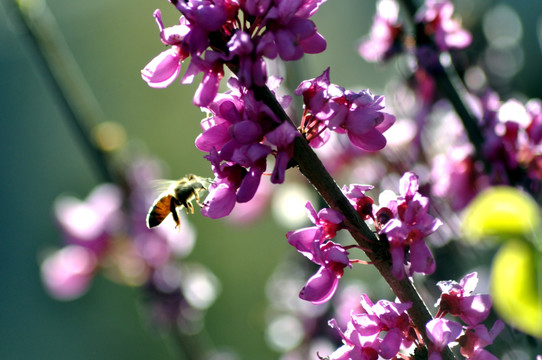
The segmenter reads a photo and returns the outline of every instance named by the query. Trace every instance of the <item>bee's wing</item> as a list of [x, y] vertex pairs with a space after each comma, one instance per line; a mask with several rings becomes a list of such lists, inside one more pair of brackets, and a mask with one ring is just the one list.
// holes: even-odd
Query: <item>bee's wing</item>
[[[170, 188], [174, 186], [174, 185], [178, 182], [174, 180], [160, 179], [157, 179], [150, 181], [150, 188], [151, 188], [154, 195], [157, 195], [162, 194], [170, 190]], [[160, 195], [163, 196], [165, 195]]]
[[147, 226], [148, 228], [152, 228], [161, 224], [164, 219], [168, 216], [171, 211], [171, 203], [173, 196], [167, 193], [164, 195], [159, 196], [152, 206], [151, 206], [146, 218]]

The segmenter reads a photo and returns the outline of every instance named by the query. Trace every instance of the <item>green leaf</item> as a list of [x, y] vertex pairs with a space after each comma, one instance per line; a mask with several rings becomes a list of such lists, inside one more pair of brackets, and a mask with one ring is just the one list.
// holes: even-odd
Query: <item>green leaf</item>
[[494, 308], [502, 319], [524, 332], [536, 337], [542, 338], [542, 253], [538, 252], [529, 242], [518, 240], [510, 240], [505, 243], [498, 252], [494, 259], [492, 268], [491, 291]]
[[478, 195], [468, 206], [463, 215], [462, 229], [466, 237], [470, 241], [476, 241], [484, 237], [508, 237], [511, 235], [523, 235], [531, 238], [534, 231], [540, 226], [540, 211], [535, 201], [526, 193], [512, 187], [498, 186], [486, 190]]

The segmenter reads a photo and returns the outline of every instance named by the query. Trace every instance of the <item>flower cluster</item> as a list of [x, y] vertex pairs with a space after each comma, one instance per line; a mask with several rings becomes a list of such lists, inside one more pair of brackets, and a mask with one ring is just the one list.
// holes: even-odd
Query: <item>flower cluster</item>
[[310, 278], [300, 293], [300, 298], [315, 304], [320, 304], [326, 302], [331, 299], [337, 289], [339, 281], [346, 266], [351, 266], [346, 249], [339, 244], [330, 241], [343, 226], [342, 225], [344, 218], [341, 214], [332, 209], [327, 208], [320, 210], [317, 214], [310, 201], [306, 205], [307, 212], [311, 221], [316, 225], [294, 231], [288, 232], [286, 236], [289, 243], [310, 260], [321, 266], [316, 274]]
[[[94, 276], [101, 272], [116, 282], [130, 286], [142, 286], [146, 292], [151, 323], [160, 326], [178, 325], [182, 327], [190, 327], [203, 314], [202, 310], [210, 306], [216, 296], [217, 280], [211, 272], [202, 266], [181, 261], [191, 252], [195, 242], [195, 232], [188, 220], [184, 219], [180, 231], [176, 230], [172, 221], [170, 226], [162, 226], [150, 231], [143, 222], [154, 195], [149, 183], [161, 175], [157, 162], [146, 160], [134, 160], [125, 173], [126, 181], [130, 189], [130, 196], [126, 196], [118, 186], [111, 184], [98, 185], [84, 201], [71, 196], [60, 196], [55, 203], [55, 215], [66, 245], [60, 249], [52, 252], [46, 257], [41, 266], [43, 283], [51, 296], [61, 300], [71, 300], [82, 296], [88, 289]], [[212, 290], [205, 293], [199, 293], [202, 287]], [[192, 318], [184, 318], [190, 312]]]
[[514, 99], [500, 103], [494, 94], [488, 95], [484, 106], [486, 126], [486, 140], [484, 150], [487, 160], [491, 162], [493, 169], [492, 176], [495, 182], [500, 182], [511, 184], [517, 182], [516, 175], [517, 171], [525, 170], [530, 181], [542, 181], [542, 105], [539, 99], [529, 100], [525, 105]]
[[396, 358], [399, 350], [409, 348], [416, 339], [415, 334], [412, 329], [410, 319], [406, 311], [411, 307], [410, 303], [399, 303], [381, 300], [374, 305], [367, 295], [363, 295], [361, 301], [362, 308], [357, 312], [352, 311], [350, 320], [347, 324], [345, 332], [341, 330], [335, 319], [330, 320], [329, 325], [338, 331], [344, 344], [326, 359], [335, 360], [362, 359], [366, 360], [389, 359]]
[[[358, 49], [361, 56], [369, 62], [379, 62], [388, 60], [395, 55], [401, 53], [407, 46], [408, 42], [402, 43], [406, 36], [403, 26], [398, 18], [399, 6], [395, 0], [380, 0], [377, 4], [377, 10], [369, 36], [361, 42]], [[452, 18], [454, 7], [452, 2], [448, 0], [426, 0], [415, 17], [416, 26], [423, 30], [423, 35], [433, 40], [439, 51], [447, 51], [451, 49], [461, 49], [467, 47], [472, 42], [472, 36], [467, 30], [463, 29], [459, 20]], [[418, 48], [417, 51], [427, 51], [426, 48]]]
[[236, 203], [245, 203], [253, 198], [259, 186], [262, 175], [267, 167], [267, 156], [271, 154], [275, 157], [274, 168], [271, 177], [271, 183], [282, 183], [288, 163], [293, 156], [293, 141], [300, 133], [288, 122], [280, 123], [271, 110], [262, 102], [255, 99], [254, 93], [242, 86], [233, 77], [228, 83], [231, 91], [218, 95], [208, 108], [210, 116], [201, 122], [203, 132], [196, 140], [196, 148], [209, 154], [204, 157], [210, 161], [215, 178], [209, 189], [209, 194], [204, 203], [202, 214], [211, 218], [220, 218], [230, 214]]
[[[433, 162], [434, 181], [432, 187], [433, 194], [447, 199], [452, 209], [457, 210], [463, 209], [480, 191], [492, 185], [520, 185], [529, 191], [536, 191], [539, 187], [542, 180], [542, 107], [539, 99], [532, 99], [523, 104], [514, 99], [502, 103], [496, 94], [489, 93], [479, 99], [476, 103], [480, 113], [479, 117], [485, 137], [483, 148], [483, 159], [488, 165], [489, 171], [485, 173], [481, 163], [477, 163], [473, 148], [464, 137], [456, 139], [450, 145], [454, 148], [445, 154], [436, 155]], [[457, 120], [451, 118], [446, 127], [448, 132]]]
[[392, 0], [380, 0], [377, 4], [377, 12], [374, 17], [373, 22], [369, 36], [360, 43], [358, 50], [361, 56], [366, 60], [370, 62], [377, 62], [386, 61], [396, 54], [402, 52], [403, 46], [400, 40], [403, 34], [403, 27], [398, 18], [399, 12], [399, 7], [396, 1]]
[[472, 37], [470, 33], [461, 27], [460, 21], [452, 18], [454, 7], [452, 2], [448, 0], [426, 0], [424, 5], [419, 11], [416, 17], [417, 23], [423, 24], [425, 35], [432, 36], [435, 43], [440, 51], [446, 51], [452, 49], [461, 49], [467, 47], [472, 42]]
[[[440, 360], [443, 349], [453, 342], [457, 342], [460, 346], [460, 353], [468, 359], [498, 360], [495, 356], [483, 348], [491, 344], [504, 327], [504, 323], [498, 319], [489, 331], [482, 323], [488, 316], [492, 304], [490, 295], [472, 294], [478, 282], [477, 273], [469, 273], [458, 282], [452, 281], [442, 281], [437, 284], [441, 290], [442, 294], [437, 304], [439, 308], [436, 318], [430, 321], [426, 326], [427, 334], [431, 342], [429, 349], [429, 360]], [[458, 317], [467, 325], [443, 318], [447, 314]]]
[[432, 274], [435, 269], [435, 262], [431, 253], [425, 242], [425, 238], [434, 232], [442, 225], [442, 221], [433, 217], [428, 213], [429, 207], [429, 199], [418, 192], [418, 177], [413, 173], [405, 173], [401, 179], [399, 188], [400, 196], [388, 201], [385, 207], [380, 208], [375, 215], [376, 222], [379, 229], [379, 234], [385, 234], [389, 242], [392, 261], [392, 274], [399, 279], [403, 279], [406, 273], [409, 277], [415, 273]]
[[319, 76], [313, 79], [303, 81], [295, 91], [295, 95], [302, 95], [304, 103], [304, 113], [301, 125], [302, 132], [313, 147], [320, 147], [329, 140], [329, 130], [342, 134], [347, 134], [352, 144], [361, 149], [368, 151], [376, 151], [382, 149], [386, 144], [386, 140], [382, 133], [389, 129], [395, 121], [395, 116], [382, 111], [384, 107], [384, 96], [374, 96], [369, 90], [363, 90], [358, 93], [351, 91], [330, 83], [329, 72], [329, 67]]
[[264, 58], [274, 59], [278, 56], [284, 61], [298, 60], [306, 53], [319, 53], [326, 49], [326, 41], [317, 31], [315, 24], [310, 19], [324, 1], [291, 0], [271, 1], [251, 1], [218, 0], [208, 1], [197, 0], [181, 1], [171, 1], [182, 14], [178, 25], [165, 28], [161, 19], [161, 12], [156, 9], [154, 16], [158, 24], [162, 42], [171, 47], [154, 58], [142, 71], [142, 77], [152, 87], [166, 87], [174, 81], [180, 72], [182, 62], [190, 55], [191, 61], [181, 82], [190, 84], [198, 73], [203, 73], [203, 78], [194, 98], [194, 105], [207, 107], [217, 94], [219, 82], [224, 77], [224, 64], [235, 68], [241, 84], [248, 87], [265, 85], [267, 78], [266, 64]]
[[[343, 187], [343, 191], [355, 209], [364, 220], [373, 220], [379, 233], [387, 236], [392, 262], [392, 273], [396, 278], [401, 279], [407, 274], [411, 276], [414, 272], [429, 274], [435, 271], [435, 263], [431, 253], [425, 242], [425, 238], [439, 228], [442, 222], [428, 214], [429, 200], [418, 193], [418, 177], [412, 173], [406, 173], [400, 180], [400, 196], [390, 200], [385, 207], [381, 207], [376, 213], [373, 208], [374, 201], [364, 193], [374, 187], [369, 185], [352, 185]], [[346, 249], [342, 246], [331, 241], [336, 235], [337, 231], [344, 228], [343, 215], [332, 209], [324, 208], [317, 213], [311, 204], [307, 203], [306, 207], [309, 218], [315, 225], [286, 233], [288, 242], [302, 254], [321, 267], [316, 274], [311, 277], [301, 292], [300, 298], [318, 304], [328, 301], [334, 294], [345, 267], [351, 265]]]

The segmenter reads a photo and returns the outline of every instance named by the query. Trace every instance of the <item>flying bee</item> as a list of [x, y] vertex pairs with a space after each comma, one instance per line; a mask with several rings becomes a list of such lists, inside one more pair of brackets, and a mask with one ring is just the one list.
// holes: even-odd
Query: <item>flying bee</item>
[[194, 213], [194, 207], [192, 202], [195, 198], [197, 204], [201, 207], [199, 193], [207, 189], [206, 185], [212, 182], [210, 179], [197, 176], [193, 174], [189, 174], [177, 181], [166, 181], [165, 184], [169, 185], [168, 189], [160, 194], [151, 206], [147, 215], [146, 222], [149, 229], [160, 225], [165, 218], [171, 213], [176, 226], [180, 228], [181, 222], [178, 211], [184, 206], [187, 214]]

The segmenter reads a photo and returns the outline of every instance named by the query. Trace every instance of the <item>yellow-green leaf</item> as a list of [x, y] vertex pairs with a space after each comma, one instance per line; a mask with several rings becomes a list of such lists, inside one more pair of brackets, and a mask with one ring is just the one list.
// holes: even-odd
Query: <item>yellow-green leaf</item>
[[494, 308], [503, 320], [516, 327], [520, 330], [536, 337], [542, 338], [542, 254], [534, 249], [529, 242], [518, 240], [510, 240], [505, 243], [498, 252], [493, 262], [491, 284], [491, 293], [493, 300]]
[[478, 195], [468, 206], [463, 215], [462, 228], [467, 240], [478, 240], [483, 237], [494, 236], [500, 237], [502, 236], [507, 237], [511, 235], [523, 235], [532, 234], [538, 227], [540, 223], [540, 211], [535, 201], [526, 193], [512, 187], [498, 186], [486, 190]]

